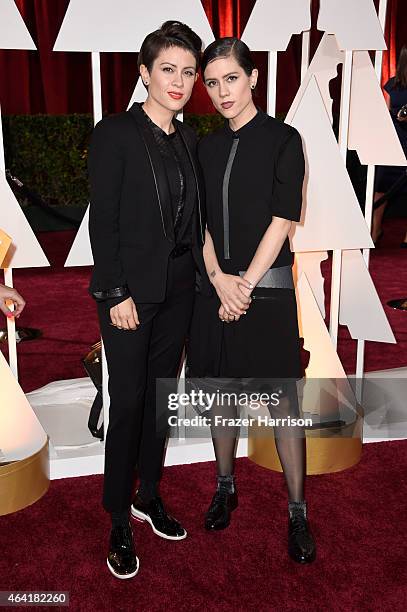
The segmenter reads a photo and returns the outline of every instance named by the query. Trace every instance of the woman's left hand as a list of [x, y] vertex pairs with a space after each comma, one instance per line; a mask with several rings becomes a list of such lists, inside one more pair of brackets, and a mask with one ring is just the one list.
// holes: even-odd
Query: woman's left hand
[[221, 305], [218, 312], [220, 320], [227, 323], [239, 320], [241, 315], [234, 315], [226, 311], [223, 305]]

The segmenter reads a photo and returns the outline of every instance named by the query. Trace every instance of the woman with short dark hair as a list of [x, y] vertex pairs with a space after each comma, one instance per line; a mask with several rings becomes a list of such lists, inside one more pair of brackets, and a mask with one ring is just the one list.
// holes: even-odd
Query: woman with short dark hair
[[[235, 38], [222, 38], [208, 46], [202, 58], [202, 72], [207, 91], [216, 109], [226, 120], [223, 128], [205, 137], [199, 144], [199, 156], [205, 180], [207, 223], [204, 257], [207, 272], [215, 291], [212, 296], [197, 293], [188, 349], [188, 376], [205, 378], [205, 385], [216, 387], [219, 378], [226, 379], [229, 393], [232, 380], [244, 385], [251, 378], [249, 390], [257, 392], [259, 386], [275, 394], [272, 401], [279, 405], [269, 409], [273, 418], [299, 417], [296, 380], [303, 378], [296, 301], [292, 272], [293, 258], [288, 237], [292, 223], [300, 220], [305, 166], [301, 137], [295, 128], [269, 116], [254, 105], [252, 94], [257, 82], [258, 73], [249, 49], [242, 41]], [[274, 427], [275, 439], [288, 490], [289, 554], [296, 562], [309, 563], [315, 559], [315, 545], [308, 524], [304, 491], [305, 469], [305, 443], [303, 427]], [[219, 416], [232, 414], [231, 406], [219, 405], [212, 409], [212, 434], [217, 466], [217, 487], [205, 518], [205, 528], [210, 531], [221, 530], [229, 525], [232, 511], [238, 506], [234, 478], [234, 454], [237, 430], [213, 426]]]
[[[156, 415], [156, 378], [176, 379], [193, 305], [196, 271], [204, 273], [202, 254], [204, 220], [200, 180], [195, 152], [196, 138], [192, 129], [175, 119], [190, 97], [197, 77], [202, 41], [187, 25], [170, 20], [145, 38], [139, 56], [139, 70], [148, 94], [144, 104], [135, 103], [128, 111], [102, 119], [93, 132], [89, 156], [89, 169], [91, 193], [89, 227], [94, 263], [90, 291], [98, 302], [98, 313], [109, 373], [110, 410], [105, 447], [103, 506], [111, 514], [112, 524], [107, 564], [111, 572], [118, 578], [130, 578], [138, 572], [139, 561], [135, 553], [132, 530], [129, 521], [129, 507], [134, 517], [150, 524], [154, 533], [171, 541], [186, 538], [186, 530], [166, 512], [158, 491], [167, 427]], [[140, 486], [134, 499], [131, 494], [135, 467], [140, 477]]]

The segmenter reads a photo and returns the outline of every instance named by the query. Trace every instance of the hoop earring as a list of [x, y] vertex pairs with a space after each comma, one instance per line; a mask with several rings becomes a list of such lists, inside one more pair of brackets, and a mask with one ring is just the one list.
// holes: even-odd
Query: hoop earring
[[256, 86], [255, 84], [252, 84], [251, 87], [252, 90], [254, 90]]

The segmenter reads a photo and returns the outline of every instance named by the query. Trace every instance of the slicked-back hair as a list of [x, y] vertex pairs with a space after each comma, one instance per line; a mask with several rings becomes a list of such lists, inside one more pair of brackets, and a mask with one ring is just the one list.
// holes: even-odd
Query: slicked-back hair
[[147, 68], [150, 73], [155, 60], [163, 49], [171, 47], [179, 47], [191, 52], [195, 59], [196, 63], [196, 69], [198, 70], [200, 64], [202, 45], [202, 39], [187, 25], [177, 21], [166, 21], [159, 29], [147, 35], [142, 44], [138, 57], [138, 69], [143, 63]]
[[220, 38], [211, 43], [204, 51], [201, 63], [202, 75], [203, 75], [208, 64], [214, 60], [220, 58], [226, 58], [230, 56], [234, 57], [239, 65], [249, 77], [255, 67], [253, 58], [249, 48], [244, 42], [237, 38], [233, 37], [226, 37], [224, 38]]

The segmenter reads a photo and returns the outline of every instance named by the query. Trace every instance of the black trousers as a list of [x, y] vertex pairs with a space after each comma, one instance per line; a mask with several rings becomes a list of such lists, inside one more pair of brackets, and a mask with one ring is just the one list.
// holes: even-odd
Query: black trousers
[[160, 480], [166, 439], [163, 435], [157, 435], [156, 420], [156, 378], [176, 378], [191, 317], [195, 290], [195, 265], [192, 255], [189, 251], [176, 258], [169, 257], [166, 296], [162, 303], [136, 303], [140, 324], [137, 330], [120, 330], [110, 324], [110, 308], [103, 302], [98, 304], [98, 314], [109, 374], [109, 393], [110, 397], [109, 422], [105, 443], [105, 456], [103, 506], [108, 512], [118, 512], [129, 508], [132, 500], [134, 475], [136, 466], [140, 478], [154, 483]]

